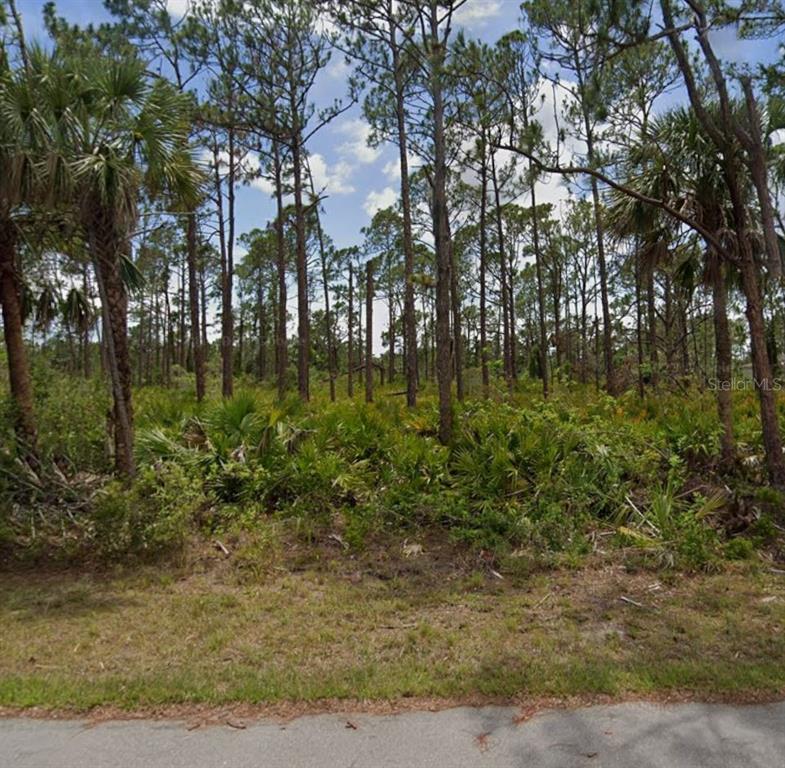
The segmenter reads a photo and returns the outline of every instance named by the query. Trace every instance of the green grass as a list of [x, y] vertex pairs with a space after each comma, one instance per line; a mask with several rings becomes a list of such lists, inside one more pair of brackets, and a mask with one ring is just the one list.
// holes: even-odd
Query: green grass
[[[238, 583], [231, 572], [172, 577], [153, 572], [110, 578], [86, 575], [44, 578], [3, 576], [0, 591], [0, 706], [87, 709], [104, 704], [132, 710], [170, 704], [313, 702], [323, 699], [399, 700], [410, 697], [464, 699], [478, 696], [511, 699], [605, 694], [613, 696], [683, 693], [705, 696], [777, 695], [785, 690], [785, 579], [779, 575], [736, 569], [713, 575], [627, 573], [613, 566], [488, 581], [477, 575], [424, 576], [382, 580], [366, 574], [350, 578], [339, 571], [282, 573], [251, 584]], [[621, 600], [622, 595], [646, 606], [641, 608]]]

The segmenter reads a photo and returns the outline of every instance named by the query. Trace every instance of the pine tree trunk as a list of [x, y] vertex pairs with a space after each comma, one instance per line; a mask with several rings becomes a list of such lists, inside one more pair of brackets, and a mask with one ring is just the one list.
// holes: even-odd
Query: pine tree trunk
[[348, 287], [348, 328], [347, 351], [347, 396], [352, 399], [354, 392], [354, 292], [353, 265], [350, 260], [349, 264]]
[[[592, 176], [591, 185], [599, 272], [603, 327], [603, 355], [606, 380], [606, 389], [611, 394], [616, 394], [616, 389], [612, 327], [609, 300], [608, 275], [605, 251], [605, 245], [604, 226], [602, 218], [602, 209], [597, 179]], [[588, 113], [584, 111], [584, 123], [586, 132], [587, 160], [590, 167], [594, 162], [594, 142], [593, 133]]]
[[671, 277], [669, 273], [665, 271], [664, 282], [664, 330], [665, 352], [665, 367], [668, 377], [673, 376], [673, 356], [674, 352], [673, 337], [673, 297]]
[[309, 388], [310, 338], [308, 294], [308, 283], [305, 212], [303, 202], [302, 165], [302, 150], [300, 129], [297, 117], [299, 108], [294, 87], [291, 88], [291, 112], [293, 119], [291, 151], [292, 155], [294, 190], [296, 257], [298, 309], [298, 390], [301, 401], [308, 401], [310, 396]]
[[[388, 285], [388, 340], [389, 344], [388, 365], [388, 382], [392, 384], [395, 374], [395, 362], [396, 346], [395, 323], [394, 300], [392, 278], [391, 276]], [[392, 270], [388, 267], [388, 275], [392, 276]]]
[[761, 222], [767, 254], [768, 268], [771, 275], [776, 279], [782, 277], [782, 256], [776, 232], [774, 209], [769, 188], [769, 177], [768, 158], [761, 129], [761, 115], [749, 76], [741, 76], [740, 81], [744, 90], [749, 129], [747, 133], [747, 152], [750, 175], [757, 193]]
[[740, 266], [744, 293], [746, 300], [745, 313], [749, 324], [753, 370], [759, 401], [762, 434], [768, 473], [771, 484], [779, 488], [785, 487], [785, 464], [782, 451], [782, 442], [779, 429], [771, 367], [766, 348], [763, 304], [755, 261], [750, 246], [749, 241], [746, 237], [739, 242], [742, 253]]
[[509, 294], [508, 299], [509, 313], [510, 343], [510, 371], [512, 385], [518, 380], [518, 347], [516, 326], [517, 322], [516, 317], [515, 296], [514, 275], [514, 271], [511, 252], [510, 254], [507, 271], [508, 279], [508, 290]]
[[[218, 146], [216, 141], [213, 148], [214, 162], [214, 177], [216, 192], [220, 254], [221, 286], [221, 352], [222, 394], [224, 398], [231, 398], [233, 394], [233, 324], [232, 301], [232, 271], [229, 261], [229, 244], [227, 236], [223, 205], [223, 187], [219, 171], [219, 163]], [[231, 172], [235, 160], [230, 156], [230, 170], [229, 187], [233, 188], [233, 176]], [[233, 143], [231, 148], [233, 152]]]
[[492, 182], [494, 189], [496, 228], [497, 227], [498, 250], [500, 269], [500, 286], [502, 329], [502, 350], [504, 374], [508, 389], [512, 388], [513, 375], [512, 370], [512, 362], [508, 300], [509, 294], [507, 284], [507, 261], [504, 251], [504, 235], [499, 187], [496, 172], [495, 155], [492, 151], [491, 158], [491, 168]]
[[454, 368], [456, 384], [456, 396], [459, 402], [464, 402], [464, 353], [461, 316], [461, 304], [458, 289], [457, 268], [448, 217], [447, 222], [447, 232], [450, 255], [450, 286], [451, 308], [453, 323], [452, 327], [454, 359]]
[[552, 302], [553, 306], [555, 357], [556, 368], [560, 368], [562, 364], [562, 331], [560, 274], [557, 266], [553, 265], [550, 276]]
[[481, 189], [479, 225], [479, 268], [480, 290], [479, 304], [480, 342], [480, 359], [483, 396], [487, 398], [489, 394], [489, 381], [487, 323], [487, 218], [487, 144], [484, 131], [481, 140], [481, 166], [480, 171]]
[[[89, 325], [87, 322], [81, 333], [82, 357], [83, 375], [85, 379], [89, 379], [92, 372], [90, 346], [90, 334]], [[89, 300], [90, 292], [88, 267], [85, 263], [82, 268], [82, 288], [85, 298]], [[150, 352], [148, 347], [148, 357]]]
[[267, 335], [268, 321], [267, 317], [268, 311], [265, 299], [263, 280], [261, 274], [259, 277], [258, 302], [258, 320], [259, 328], [258, 339], [257, 372], [258, 378], [260, 382], [265, 380], [267, 376]]
[[365, 299], [366, 303], [365, 362], [365, 401], [370, 404], [373, 400], [373, 349], [372, 345], [373, 335], [373, 324], [372, 326], [374, 285], [373, 276], [373, 263], [370, 259], [366, 264], [366, 291]]
[[238, 374], [243, 375], [245, 371], [244, 344], [245, 328], [244, 322], [245, 320], [245, 315], [242, 303], [243, 296], [240, 293], [239, 302], [239, 316], [238, 339], [238, 345], [236, 365]]
[[179, 312], [178, 347], [178, 364], [182, 369], [186, 369], [187, 361], [186, 330], [185, 291], [185, 279], [186, 265], [181, 258], [180, 263], [179, 278], [179, 304], [178, 308]]
[[633, 256], [634, 262], [635, 298], [636, 328], [637, 374], [638, 397], [643, 400], [645, 393], [644, 387], [643, 370], [644, 355], [643, 346], [642, 313], [641, 280], [639, 245], [638, 236], [636, 236]]
[[[330, 304], [329, 281], [325, 243], [319, 212], [316, 208], [316, 222], [318, 238], [322, 279], [324, 306], [324, 329], [327, 352], [327, 358], [330, 398], [333, 403], [336, 398], [336, 391], [335, 384], [337, 373], [335, 368], [336, 356], [333, 335], [333, 328]], [[314, 200], [316, 196], [313, 181], [311, 177], [311, 187]]]
[[[543, 397], [547, 400], [549, 393], [546, 314], [542, 268], [542, 256], [539, 239], [539, 226], [536, 203], [535, 181], [532, 181], [530, 193], [531, 203], [532, 233], [536, 272], [539, 325], [539, 359], [543, 390]], [[533, 165], [529, 160], [529, 171], [532, 175]]]
[[280, 155], [280, 148], [278, 142], [273, 140], [274, 182], [275, 186], [276, 208], [275, 230], [276, 242], [276, 268], [278, 295], [277, 300], [276, 346], [277, 382], [277, 392], [279, 400], [283, 400], [286, 394], [287, 386], [288, 353], [287, 344], [287, 296], [286, 273], [286, 245], [284, 237], [283, 172]]
[[204, 349], [202, 345], [200, 326], [199, 287], [197, 276], [198, 246], [197, 235], [196, 212], [192, 211], [188, 217], [187, 226], [187, 253], [190, 321], [191, 326], [190, 331], [195, 376], [196, 396], [197, 402], [201, 402], [205, 395], [205, 376]]
[[654, 265], [649, 265], [646, 272], [647, 286], [646, 292], [647, 306], [647, 320], [648, 342], [649, 359], [651, 368], [651, 383], [654, 390], [658, 389], [659, 379], [659, 367], [657, 339], [656, 297], [655, 290], [654, 269]]
[[432, 110], [434, 163], [433, 168], [433, 223], [437, 269], [436, 292], [436, 363], [438, 383], [439, 411], [439, 439], [444, 444], [450, 443], [453, 431], [453, 413], [451, 383], [450, 324], [450, 245], [448, 233], [446, 194], [446, 141], [444, 120], [443, 69], [445, 52], [439, 40], [439, 7], [436, 0], [430, 0], [429, 12], [431, 57], [430, 68], [430, 87], [433, 106]]
[[392, 0], [388, 0], [387, 13], [390, 20], [389, 31], [389, 42], [392, 58], [395, 87], [396, 113], [401, 179], [401, 192], [404, 262], [404, 338], [407, 391], [407, 406], [411, 408], [416, 407], [417, 389], [417, 339], [414, 292], [414, 248], [412, 230], [411, 197], [407, 151], [406, 112], [404, 97], [404, 75], [401, 64], [399, 46], [397, 40], [397, 26], [394, 20], [394, 10]]

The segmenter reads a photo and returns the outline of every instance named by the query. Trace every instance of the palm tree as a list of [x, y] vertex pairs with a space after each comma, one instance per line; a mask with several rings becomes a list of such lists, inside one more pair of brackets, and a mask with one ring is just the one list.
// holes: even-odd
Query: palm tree
[[134, 474], [133, 441], [132, 377], [127, 327], [128, 300], [127, 284], [132, 273], [131, 245], [138, 216], [138, 198], [143, 189], [154, 196], [169, 192], [175, 200], [196, 200], [201, 176], [188, 146], [188, 104], [186, 98], [163, 80], [149, 78], [143, 62], [127, 57], [118, 59], [80, 50], [75, 56], [64, 58], [61, 66], [49, 80], [50, 103], [57, 120], [56, 151], [67, 164], [70, 196], [94, 267], [100, 297], [108, 366], [112, 388], [116, 471], [127, 478]]
[[4, 336], [8, 362], [10, 388], [15, 410], [15, 431], [20, 449], [29, 461], [36, 461], [36, 425], [33, 403], [33, 393], [24, 341], [23, 281], [19, 270], [18, 253], [22, 221], [32, 219], [34, 205], [39, 196], [45, 171], [52, 169], [41, 162], [42, 147], [46, 145], [46, 122], [39, 98], [41, 70], [46, 66], [46, 55], [39, 51], [33, 51], [25, 56], [26, 66], [13, 71], [4, 54], [0, 56], [0, 303], [2, 307]]
[[[668, 112], [652, 121], [647, 136], [642, 136], [629, 155], [627, 184], [645, 194], [667, 200], [687, 211], [721, 242], [733, 247], [731, 232], [732, 213], [726, 185], [713, 145], [691, 110], [680, 108]], [[701, 266], [681, 260], [674, 273], [690, 281], [690, 275], [698, 273], [703, 284], [710, 287], [712, 293], [718, 413], [723, 430], [721, 437], [721, 460], [726, 467], [732, 463], [735, 450], [733, 431], [732, 401], [730, 389], [724, 382], [729, 382], [732, 375], [732, 348], [727, 311], [728, 287], [734, 265], [724, 260], [713, 246], [706, 244]], [[673, 220], [657, 210], [643, 205], [627, 196], [614, 195], [612, 218], [616, 232], [639, 237], [638, 258], [643, 260], [647, 275], [667, 256], [668, 244], [677, 234]], [[755, 199], [750, 189], [749, 204]]]

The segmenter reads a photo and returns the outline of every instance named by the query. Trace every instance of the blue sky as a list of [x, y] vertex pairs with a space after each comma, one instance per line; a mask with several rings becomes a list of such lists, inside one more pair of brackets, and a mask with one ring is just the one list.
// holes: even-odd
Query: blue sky
[[[392, 145], [373, 150], [365, 144], [366, 129], [360, 107], [356, 106], [338, 118], [312, 139], [309, 149], [318, 187], [326, 185], [324, 227], [339, 248], [361, 242], [361, 228], [368, 224], [374, 209], [394, 204], [399, 182], [397, 171], [397, 151]], [[520, 13], [519, 0], [468, 0], [461, 10], [459, 20], [467, 33], [491, 42], [517, 26]], [[273, 213], [272, 201], [264, 185], [258, 183], [239, 189], [237, 201], [238, 233], [264, 225]], [[775, 44], [737, 40], [733, 30], [725, 30], [713, 40], [722, 57], [738, 61], [771, 58], [776, 52]], [[348, 70], [343, 55], [336, 53], [317, 84], [316, 92], [321, 103], [326, 104], [345, 92], [345, 80]], [[58, 12], [72, 22], [81, 25], [109, 20], [101, 0], [58, 0]], [[41, 38], [46, 35], [40, 18], [45, 0], [17, 0], [30, 39]], [[552, 179], [543, 190], [544, 199], [555, 202], [566, 193], [558, 180]], [[169, 0], [173, 13], [182, 12], [189, 0]]]
[[[359, 243], [363, 239], [360, 230], [370, 222], [371, 214], [376, 207], [385, 207], [394, 203], [399, 180], [396, 170], [397, 151], [392, 145], [374, 150], [365, 145], [366, 128], [359, 105], [355, 106], [314, 137], [308, 147], [318, 186], [327, 185], [323, 222], [326, 230], [339, 248]], [[492, 42], [516, 25], [519, 14], [519, 3], [515, 0], [469, 0], [460, 17], [467, 32]], [[273, 206], [269, 195], [259, 183], [239, 189], [237, 199], [237, 217], [239, 233], [264, 225], [273, 214]], [[336, 53], [315, 88], [319, 102], [326, 104], [346, 91], [345, 79], [349, 71], [342, 54]], [[100, 0], [58, 0], [58, 13], [73, 23], [82, 25], [110, 20]], [[18, 6], [23, 16], [26, 33], [30, 39], [41, 38], [46, 34], [40, 19], [45, 0], [18, 0]], [[173, 13], [186, 5], [186, 0], [170, 0]]]
[[[375, 210], [395, 204], [399, 186], [397, 149], [391, 145], [373, 149], [366, 145], [367, 127], [363, 121], [361, 107], [357, 104], [316, 135], [308, 145], [317, 188], [325, 187], [323, 226], [338, 248], [362, 243], [361, 229], [368, 224]], [[519, 0], [469, 0], [461, 9], [458, 21], [468, 35], [492, 42], [518, 25], [520, 14]], [[275, 211], [269, 188], [259, 180], [238, 190], [236, 214], [238, 235], [255, 227], [264, 227]], [[733, 29], [727, 29], [713, 35], [713, 42], [719, 55], [726, 61], [755, 62], [770, 60], [777, 55], [777, 45], [772, 41], [739, 41]], [[325, 105], [344, 94], [349, 69], [342, 54], [335, 53], [332, 60], [317, 82], [314, 92], [318, 105]], [[83, 25], [110, 20], [100, 0], [58, 0], [58, 12], [72, 23]], [[29, 39], [44, 39], [45, 33], [41, 19], [44, 0], [17, 0]], [[567, 190], [560, 178], [553, 176], [539, 181], [538, 197], [540, 201], [554, 203], [558, 214], [559, 203], [567, 197]], [[555, 136], [556, 127], [551, 104], [540, 112], [545, 136]], [[183, 13], [189, 0], [168, 0], [173, 14]], [[379, 319], [374, 346], [380, 349], [383, 319]], [[678, 89], [667, 98], [670, 103], [684, 99], [683, 89]], [[295, 312], [294, 294], [290, 292], [290, 312]], [[578, 142], [566, 143], [580, 153], [582, 148]], [[375, 311], [376, 318], [384, 318], [387, 312]], [[551, 91], [548, 87], [543, 92], [550, 102]], [[238, 257], [243, 250], [238, 246]]]

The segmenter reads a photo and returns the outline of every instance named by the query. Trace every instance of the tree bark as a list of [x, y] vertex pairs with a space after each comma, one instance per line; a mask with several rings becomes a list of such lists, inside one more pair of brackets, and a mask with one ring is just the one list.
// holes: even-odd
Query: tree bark
[[496, 172], [495, 151], [491, 155], [491, 168], [492, 182], [494, 189], [495, 210], [498, 244], [498, 250], [500, 269], [500, 286], [502, 325], [502, 350], [505, 379], [508, 389], [512, 389], [513, 380], [512, 363], [512, 354], [510, 338], [510, 327], [508, 301], [509, 294], [507, 284], [507, 263], [504, 246], [504, 236], [499, 186]]
[[96, 203], [90, 213], [92, 218], [87, 229], [101, 300], [107, 363], [113, 394], [113, 419], [115, 454], [115, 465], [117, 473], [128, 480], [135, 474], [133, 444], [132, 376], [127, 328], [127, 296], [120, 269], [120, 260], [124, 246], [114, 228], [111, 214]]
[[196, 397], [198, 403], [204, 399], [206, 389], [205, 374], [204, 349], [202, 343], [200, 326], [199, 289], [197, 274], [198, 246], [197, 233], [196, 212], [192, 211], [188, 216], [187, 227], [187, 250], [190, 322], [191, 326], [190, 331], [195, 375]]
[[719, 260], [713, 269], [712, 282], [713, 315], [715, 342], [717, 389], [717, 404], [719, 420], [723, 430], [721, 436], [721, 460], [724, 468], [730, 468], [733, 463], [735, 448], [733, 428], [732, 393], [732, 351], [727, 312], [727, 291], [724, 266]]
[[542, 267], [542, 256], [539, 239], [539, 225], [537, 213], [535, 185], [533, 173], [533, 164], [529, 160], [529, 172], [532, 180], [530, 194], [531, 203], [532, 235], [535, 260], [539, 322], [539, 351], [540, 371], [542, 379], [543, 397], [547, 400], [549, 393], [546, 315]]
[[[223, 185], [220, 177], [218, 144], [217, 139], [213, 146], [214, 164], [214, 180], [216, 191], [220, 254], [221, 286], [221, 332], [222, 394], [225, 399], [233, 396], [233, 324], [232, 301], [232, 271], [229, 261], [229, 250], [223, 204]], [[230, 152], [230, 170], [233, 165], [233, 143]], [[230, 187], [233, 187], [233, 179], [229, 178]]]
[[746, 299], [745, 314], [749, 324], [753, 370], [759, 402], [763, 442], [765, 450], [767, 468], [770, 481], [776, 487], [785, 487], [785, 462], [783, 457], [774, 392], [774, 384], [766, 346], [763, 307], [756, 265], [748, 241], [744, 241], [741, 245], [743, 251], [741, 267], [742, 282]]
[[652, 388], [656, 391], [659, 384], [659, 366], [657, 338], [656, 296], [655, 292], [654, 265], [650, 263], [646, 270], [646, 277], [647, 285], [646, 289], [648, 349], [651, 370], [651, 382]]
[[[770, 363], [766, 347], [763, 307], [758, 270], [752, 250], [744, 196], [738, 168], [739, 159], [734, 140], [737, 128], [730, 113], [730, 105], [723, 74], [715, 58], [708, 39], [701, 6], [695, 1], [691, 7], [699, 24], [698, 40], [715, 82], [721, 108], [719, 121], [714, 120], [706, 111], [702, 94], [696, 81], [690, 58], [678, 32], [670, 31], [668, 38], [685, 82], [691, 105], [701, 125], [712, 140], [720, 154], [723, 174], [731, 202], [739, 265], [746, 302], [745, 313], [749, 324], [753, 372], [759, 403], [762, 435], [769, 478], [773, 486], [785, 488], [785, 462], [783, 458]], [[664, 22], [667, 28], [673, 28], [673, 15], [670, 0], [659, 0]]]
[[604, 231], [597, 180], [593, 177], [591, 182], [595, 221], [595, 229], [597, 241], [597, 249], [603, 322], [603, 356], [606, 380], [606, 388], [610, 394], [616, 394], [616, 389], [611, 318], [609, 302], [608, 279], [604, 242]]
[[479, 272], [480, 286], [479, 309], [480, 337], [480, 356], [483, 396], [487, 398], [489, 394], [489, 381], [487, 325], [487, 220], [487, 147], [486, 137], [483, 131], [481, 142], [481, 165], [480, 170], [481, 190], [479, 224]]
[[453, 414], [451, 382], [450, 325], [450, 246], [448, 232], [446, 197], [446, 142], [444, 122], [443, 72], [445, 51], [439, 37], [439, 3], [431, 0], [428, 15], [430, 26], [430, 86], [433, 108], [432, 112], [434, 161], [433, 174], [433, 223], [437, 269], [436, 292], [436, 362], [438, 382], [439, 414], [439, 439], [445, 445], [452, 439], [453, 425]]
[[279, 400], [283, 400], [286, 394], [287, 386], [288, 353], [287, 346], [287, 296], [286, 273], [286, 245], [284, 237], [283, 184], [283, 174], [279, 143], [274, 139], [273, 144], [273, 163], [276, 206], [275, 232], [276, 242], [276, 268], [278, 295], [277, 300], [276, 349], [277, 381], [277, 392]]
[[388, 345], [389, 352], [388, 357], [388, 382], [392, 384], [395, 374], [396, 339], [395, 326], [396, 321], [394, 304], [395, 300], [394, 293], [392, 264], [388, 263], [387, 273], [388, 277]]
[[641, 270], [640, 259], [639, 239], [636, 235], [633, 255], [634, 263], [635, 297], [636, 329], [637, 373], [638, 397], [643, 400], [645, 394], [643, 372], [644, 353], [643, 346], [642, 311]]
[[749, 124], [746, 145], [751, 179], [756, 190], [760, 209], [761, 222], [767, 254], [769, 272], [775, 279], [782, 278], [782, 259], [776, 231], [774, 211], [769, 188], [767, 155], [761, 129], [761, 118], [750, 77], [745, 75], [741, 80]]
[[20, 452], [30, 462], [37, 464], [37, 432], [34, 412], [33, 391], [26, 350], [24, 344], [22, 310], [20, 284], [16, 262], [15, 241], [10, 223], [5, 223], [0, 230], [0, 301], [2, 305], [3, 327], [9, 374], [10, 389], [14, 406], [14, 426]]
[[458, 289], [457, 268], [448, 217], [447, 222], [447, 233], [449, 245], [450, 263], [450, 289], [452, 318], [453, 322], [452, 328], [453, 344], [454, 369], [456, 385], [456, 396], [459, 402], [464, 402], [464, 353], [461, 316], [461, 303]]
[[296, 258], [298, 309], [298, 390], [301, 401], [309, 401], [310, 330], [309, 318], [305, 212], [303, 202], [302, 161], [302, 139], [299, 121], [299, 107], [295, 85], [290, 83], [290, 101], [291, 117], [293, 122], [291, 146], [294, 188]]
[[366, 264], [366, 294], [365, 296], [366, 306], [365, 361], [365, 400], [367, 404], [373, 402], [373, 324], [372, 326], [374, 285], [373, 276], [373, 263], [370, 259]]
[[[336, 358], [330, 302], [328, 273], [326, 251], [318, 207], [315, 212], [319, 247], [321, 270], [322, 274], [323, 296], [325, 306], [324, 313], [324, 328], [327, 351], [327, 358], [330, 398], [333, 403], [336, 398], [335, 380], [337, 376], [336, 365]], [[313, 186], [313, 180], [311, 177], [311, 185], [312, 193], [315, 199], [315, 190]]]
[[354, 294], [353, 265], [351, 261], [349, 263], [348, 286], [348, 328], [347, 351], [347, 396], [352, 399], [354, 392]]
[[392, 0], [388, 0], [387, 11], [390, 22], [389, 30], [395, 87], [396, 113], [401, 179], [401, 195], [404, 261], [404, 337], [407, 392], [407, 406], [411, 408], [416, 407], [417, 391], [417, 337], [415, 313], [414, 282], [414, 248], [412, 230], [411, 199], [407, 149], [406, 112], [404, 98], [404, 84], [399, 45], [397, 39], [397, 27], [393, 20], [394, 12]]

